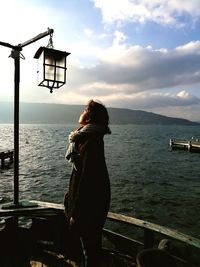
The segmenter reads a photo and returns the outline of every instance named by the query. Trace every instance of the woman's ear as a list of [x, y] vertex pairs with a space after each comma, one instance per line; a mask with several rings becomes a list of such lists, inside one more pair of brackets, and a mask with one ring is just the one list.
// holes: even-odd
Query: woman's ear
[[88, 114], [87, 113], [84, 117], [85, 122], [86, 124], [90, 123], [91, 120]]

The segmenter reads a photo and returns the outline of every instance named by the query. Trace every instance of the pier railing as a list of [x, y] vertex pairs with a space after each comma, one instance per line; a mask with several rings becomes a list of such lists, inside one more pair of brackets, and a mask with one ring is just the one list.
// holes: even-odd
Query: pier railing
[[[182, 233], [176, 230], [146, 221], [132, 217], [117, 213], [109, 212], [107, 218], [108, 221], [129, 225], [132, 227], [140, 228], [144, 233], [142, 241], [133, 239], [120, 234], [120, 233], [113, 232], [107, 229], [104, 229], [104, 234], [114, 245], [115, 243], [117, 248], [122, 246], [123, 250], [127, 250], [124, 246], [127, 246], [127, 249], [130, 249], [133, 244], [136, 244], [136, 246], [144, 248], [150, 248], [154, 247], [156, 234], [161, 235], [163, 241], [163, 237], [169, 239], [173, 239], [187, 246], [191, 247], [192, 251], [195, 251], [195, 257], [193, 262], [196, 264], [196, 252], [199, 256], [200, 240], [196, 238]], [[28, 218], [33, 218], [46, 216], [59, 215], [63, 214], [64, 208], [63, 204], [58, 204], [39, 201], [29, 201], [36, 206], [30, 207], [15, 209], [0, 209], [0, 218], [14, 216], [20, 217], [24, 216]], [[187, 265], [188, 259], [187, 252], [184, 259], [179, 259], [184, 264], [180, 266], [194, 266], [192, 265]]]
[[195, 152], [200, 152], [200, 141], [198, 140], [180, 140], [170, 139], [170, 145], [171, 149], [185, 149], [189, 151], [190, 152], [197, 151]]
[[[125, 215], [120, 214], [111, 212], [108, 212], [107, 220], [115, 221], [119, 223], [123, 223], [131, 225], [134, 225], [140, 228], [144, 229], [146, 236], [150, 236], [148, 232], [156, 232], [168, 237], [184, 242], [190, 245], [200, 249], [200, 240], [198, 239], [182, 233], [170, 228], [146, 221]], [[32, 200], [29, 202], [36, 205], [35, 207], [31, 207], [15, 209], [0, 209], [0, 217], [9, 216], [25, 216], [25, 215], [29, 216], [38, 214], [40, 215], [43, 213], [48, 214], [56, 213], [64, 210], [64, 206], [61, 204]], [[150, 240], [149, 240], [145, 238], [148, 244], [144, 244], [146, 247], [150, 245]]]

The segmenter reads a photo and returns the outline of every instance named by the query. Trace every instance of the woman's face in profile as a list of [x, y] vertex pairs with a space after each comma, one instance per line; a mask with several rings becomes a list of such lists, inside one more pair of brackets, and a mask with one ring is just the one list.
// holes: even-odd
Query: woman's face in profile
[[87, 112], [84, 110], [81, 114], [79, 118], [79, 123], [82, 125], [86, 125], [88, 123]]

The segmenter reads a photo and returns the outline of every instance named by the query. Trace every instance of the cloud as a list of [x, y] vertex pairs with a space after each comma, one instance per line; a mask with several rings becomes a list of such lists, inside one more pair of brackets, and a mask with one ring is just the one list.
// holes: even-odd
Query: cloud
[[180, 91], [180, 92], [176, 94], [164, 93], [155, 93], [146, 92], [127, 95], [123, 95], [122, 93], [117, 94], [113, 94], [102, 97], [102, 99], [105, 103], [109, 103], [111, 106], [120, 107], [125, 107], [133, 109], [137, 109], [148, 110], [156, 108], [182, 107], [184, 107], [196, 105], [200, 104], [200, 99], [195, 96], [192, 95], [185, 91]]
[[[181, 112], [185, 115], [184, 108], [192, 111], [194, 107], [200, 106], [200, 99], [196, 96], [190, 93], [190, 88], [194, 87], [198, 88], [200, 81], [200, 62], [199, 57], [200, 45], [199, 41], [189, 43], [171, 50], [162, 48], [156, 50], [149, 46], [145, 47], [133, 45], [129, 46], [123, 43], [124, 38], [118, 38], [119, 42], [114, 42], [109, 48], [96, 50], [96, 62], [92, 65], [80, 66], [78, 62], [70, 64], [68, 72], [69, 78], [67, 89], [55, 99], [61, 103], [85, 103], [91, 98], [100, 100], [108, 106], [145, 110], [159, 113], [165, 115], [176, 116], [176, 111], [179, 117], [181, 117]], [[114, 36], [114, 40], [118, 36], [124, 36], [120, 34]], [[197, 117], [197, 107], [194, 115]], [[178, 93], [173, 93], [173, 91], [178, 91]], [[189, 115], [185, 116], [190, 119]]]
[[176, 94], [164, 93], [157, 93], [149, 94], [147, 93], [143, 102], [145, 106], [145, 108], [164, 107], [184, 106], [187, 106], [196, 105], [200, 103], [200, 99], [197, 97], [192, 95], [188, 92], [184, 90]]
[[96, 50], [97, 54], [97, 62], [90, 66], [84, 66], [80, 68], [80, 66], [76, 65], [71, 66], [70, 78], [72, 83], [72, 87], [79, 87], [78, 90], [83, 90], [80, 88], [84, 88], [84, 92], [95, 93], [95, 91], [102, 92], [102, 95], [113, 93], [122, 93], [125, 95], [139, 92], [183, 86], [195, 84], [200, 82], [200, 62], [199, 58], [200, 44], [199, 40], [171, 50], [164, 49], [156, 50], [150, 47], [132, 46], [127, 46], [124, 44], [115, 44], [106, 49]]
[[[1, 24], [6, 26], [1, 28], [1, 40], [15, 44], [26, 41], [47, 28], [41, 28], [42, 23], [55, 29], [55, 33], [54, 46], [62, 51], [64, 46], [71, 54], [68, 60], [67, 85], [56, 91], [52, 96], [46, 88], [36, 87], [36, 62], [33, 58], [34, 53], [40, 45], [46, 45], [49, 37], [27, 47], [22, 51], [27, 60], [21, 62], [21, 71], [22, 77], [20, 87], [20, 100], [34, 102], [49, 102], [83, 104], [91, 98], [101, 99], [108, 106], [118, 106], [136, 109], [152, 109], [167, 110], [169, 106], [175, 108], [193, 107], [199, 105], [199, 98], [192, 95], [190, 89], [194, 85], [200, 84], [200, 41], [193, 41], [173, 49], [155, 49], [151, 46], [143, 47], [135, 44], [127, 45], [126, 43], [129, 38], [120, 28], [114, 27], [112, 36], [110, 28], [98, 29], [93, 24], [83, 23], [76, 28], [75, 19], [70, 21], [71, 17], [75, 18], [74, 14], [69, 12], [67, 6], [61, 10], [59, 5], [49, 5], [45, 0], [41, 7], [31, 1], [19, 0], [9, 0], [1, 3], [2, 15], [0, 19]], [[134, 22], [144, 23], [151, 21], [164, 25], [182, 27], [199, 19], [200, 12], [199, 5], [199, 0], [150, 0], [122, 0], [117, 1], [105, 0], [93, 0], [94, 5], [101, 10], [104, 23], [113, 23], [120, 26], [125, 23]], [[1, 79], [0, 100], [13, 100], [13, 60], [8, 58], [10, 51], [2, 46], [0, 54], [5, 72]], [[20, 15], [14, 11], [20, 10]], [[60, 46], [55, 46], [57, 41]]]
[[91, 29], [87, 28], [86, 29], [85, 27], [84, 32], [87, 37], [91, 37], [93, 35], [93, 31]]
[[163, 115], [166, 115], [171, 117], [184, 118], [189, 120], [194, 121], [200, 122], [199, 116], [200, 112], [200, 105], [193, 105], [191, 106], [174, 106], [171, 108], [161, 107], [157, 107], [155, 106], [154, 108], [147, 110], [149, 111]]
[[113, 41], [113, 45], [117, 45], [124, 42], [126, 39], [126, 37], [123, 32], [117, 31], [114, 32], [114, 37], [115, 37]]
[[[118, 24], [130, 22], [135, 22], [144, 23], [148, 21], [152, 21], [164, 25], [174, 25], [178, 27], [183, 27], [189, 21], [193, 22], [198, 19], [200, 15], [199, 2], [198, 0], [184, 0], [186, 1], [178, 0], [139, 0], [117, 0], [119, 1], [111, 0], [93, 0], [95, 7], [101, 10], [104, 23], [118, 23]], [[183, 17], [187, 15], [187, 21], [183, 22]]]
[[192, 95], [185, 91], [181, 91], [177, 94], [161, 93], [151, 93], [147, 92], [134, 94], [130, 95], [123, 95], [122, 93], [116, 94], [108, 94], [104, 96], [92, 95], [88, 96], [85, 94], [83, 94], [82, 98], [80, 93], [71, 93], [66, 91], [62, 95], [58, 94], [54, 97], [55, 102], [63, 103], [64, 105], [66, 99], [68, 99], [68, 104], [77, 104], [77, 100], [81, 104], [86, 104], [88, 101], [88, 99], [97, 99], [101, 101], [108, 107], [115, 107], [128, 108], [136, 110], [142, 110], [151, 111], [157, 113], [174, 117], [180, 117], [198, 121], [199, 120], [200, 104], [200, 99]]
[[[48, 25], [50, 25], [50, 13], [52, 13], [49, 8], [39, 8], [30, 1], [20, 0], [22, 1], [11, 0], [1, 2], [1, 9], [0, 24], [2, 25], [1, 30], [1, 40], [8, 42], [14, 45], [16, 45], [25, 41], [41, 32], [41, 28], [43, 31], [47, 30]], [[40, 26], [43, 24], [45, 26]]]

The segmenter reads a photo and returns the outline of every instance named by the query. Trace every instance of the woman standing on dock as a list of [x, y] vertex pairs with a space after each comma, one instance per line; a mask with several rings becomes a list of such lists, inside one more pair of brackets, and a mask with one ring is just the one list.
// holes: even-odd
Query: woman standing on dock
[[110, 202], [110, 183], [104, 155], [104, 143], [103, 138], [105, 134], [111, 134], [110, 130], [108, 126], [109, 120], [108, 112], [104, 105], [94, 101], [90, 100], [88, 104], [79, 119], [80, 127], [69, 135], [69, 147], [66, 154], [66, 159], [73, 164], [73, 168], [69, 185], [69, 190], [65, 198], [65, 207], [67, 216], [70, 226], [73, 226], [79, 234], [82, 243], [84, 256], [85, 256], [85, 267], [96, 267], [100, 266], [101, 259], [102, 237], [102, 230], [108, 213]]

